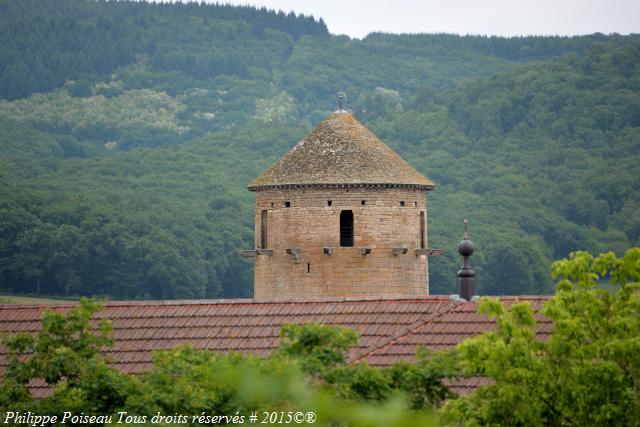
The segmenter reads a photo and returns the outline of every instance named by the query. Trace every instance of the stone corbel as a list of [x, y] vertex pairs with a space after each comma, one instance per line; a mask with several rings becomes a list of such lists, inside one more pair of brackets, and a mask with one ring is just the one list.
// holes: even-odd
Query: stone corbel
[[286, 248], [286, 253], [289, 254], [293, 256], [294, 261], [298, 261], [300, 257], [300, 249], [298, 248], [288, 248], [287, 250]]
[[446, 251], [443, 249], [415, 249], [415, 252], [416, 256], [424, 255], [429, 256], [440, 256]]
[[408, 246], [406, 245], [403, 245], [399, 246], [393, 247], [392, 252], [393, 250], [393, 255], [398, 256], [396, 255], [406, 254], [408, 251]]
[[257, 248], [253, 250], [241, 250], [239, 254], [243, 257], [253, 257], [251, 258], [258, 256], [273, 256], [274, 249], [265, 249]]

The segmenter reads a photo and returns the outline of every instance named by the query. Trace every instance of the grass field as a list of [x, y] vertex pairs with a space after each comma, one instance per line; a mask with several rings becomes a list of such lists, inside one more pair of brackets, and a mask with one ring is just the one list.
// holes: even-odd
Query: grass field
[[61, 299], [47, 298], [24, 296], [4, 295], [0, 295], [0, 304], [46, 304], [55, 303], [68, 302], [68, 299]]

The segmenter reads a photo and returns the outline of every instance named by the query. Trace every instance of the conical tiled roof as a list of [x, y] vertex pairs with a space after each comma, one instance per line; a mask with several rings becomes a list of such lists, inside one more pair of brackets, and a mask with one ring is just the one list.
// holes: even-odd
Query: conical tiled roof
[[336, 112], [331, 115], [273, 165], [248, 185], [249, 189], [253, 191], [274, 186], [323, 185], [390, 185], [413, 186], [429, 190], [434, 186], [433, 182], [419, 173], [350, 114], [345, 112]]

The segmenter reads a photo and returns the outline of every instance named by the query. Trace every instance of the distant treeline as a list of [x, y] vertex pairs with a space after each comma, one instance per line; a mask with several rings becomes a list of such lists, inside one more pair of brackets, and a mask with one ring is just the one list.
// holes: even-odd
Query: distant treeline
[[511, 37], [472, 35], [463, 37], [453, 34], [409, 34], [391, 35], [383, 33], [372, 33], [367, 36], [367, 40], [386, 42], [389, 46], [399, 43], [417, 51], [426, 50], [437, 50], [448, 55], [457, 50], [467, 50], [471, 49], [484, 54], [516, 61], [524, 61], [542, 59], [569, 54], [580, 56], [585, 55], [593, 45], [598, 43], [611, 44], [623, 43], [629, 38], [618, 34], [607, 35], [600, 33], [584, 36], [517, 36]]
[[136, 55], [146, 54], [152, 57], [159, 55], [152, 63], [159, 69], [189, 69], [197, 63], [199, 69], [206, 68], [206, 74], [243, 74], [251, 59], [238, 52], [234, 57], [215, 58], [220, 53], [213, 51], [205, 58], [197, 58], [186, 49], [172, 52], [173, 57], [167, 58], [164, 50], [158, 46], [177, 38], [198, 36], [193, 40], [183, 40], [187, 43], [244, 39], [249, 36], [261, 37], [267, 29], [282, 31], [295, 39], [305, 35], [329, 37], [325, 23], [312, 17], [245, 6], [215, 5], [202, 2], [152, 3], [141, 1], [47, 0], [0, 0], [0, 57], [0, 97], [7, 99], [18, 99], [36, 92], [46, 92], [87, 74], [104, 74], [133, 61]]

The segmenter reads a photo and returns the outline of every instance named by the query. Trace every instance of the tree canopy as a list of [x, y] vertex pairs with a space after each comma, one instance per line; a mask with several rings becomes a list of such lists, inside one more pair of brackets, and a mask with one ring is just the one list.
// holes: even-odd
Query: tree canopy
[[[546, 303], [540, 313], [553, 321], [553, 331], [546, 341], [536, 338], [535, 317], [529, 303], [517, 303], [506, 309], [497, 300], [486, 299], [481, 303], [480, 311], [496, 319], [497, 330], [466, 341], [457, 348], [458, 366], [468, 375], [481, 375], [492, 379], [495, 383], [480, 388], [471, 394], [449, 402], [444, 409], [447, 419], [461, 425], [571, 425], [590, 426], [613, 425], [640, 425], [640, 360], [637, 355], [640, 350], [640, 248], [632, 248], [619, 258], [610, 252], [594, 257], [586, 252], [574, 252], [570, 258], [554, 262], [551, 275], [559, 280], [555, 297]], [[596, 287], [599, 279], [608, 279], [615, 289], [611, 291]]]

